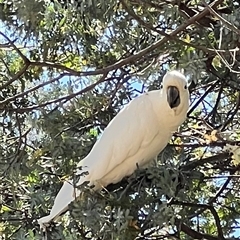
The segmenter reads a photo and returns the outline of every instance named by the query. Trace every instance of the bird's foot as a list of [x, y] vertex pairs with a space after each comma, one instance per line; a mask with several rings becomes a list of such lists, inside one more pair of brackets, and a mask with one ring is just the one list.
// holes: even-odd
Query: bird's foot
[[139, 221], [135, 220], [129, 220], [128, 226], [131, 227], [136, 228], [134, 229], [139, 230], [141, 229], [137, 226], [137, 222]]

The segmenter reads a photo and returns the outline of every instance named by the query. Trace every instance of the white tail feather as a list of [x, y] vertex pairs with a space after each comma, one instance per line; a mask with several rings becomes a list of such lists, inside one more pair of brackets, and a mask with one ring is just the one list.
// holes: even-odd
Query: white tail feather
[[79, 196], [80, 192], [76, 193], [75, 194], [76, 190], [70, 182], [64, 182], [63, 186], [62, 187], [58, 193], [55, 199], [53, 207], [49, 215], [42, 218], [38, 220], [38, 222], [41, 228], [44, 229], [45, 229], [44, 223], [47, 223], [53, 220], [55, 220], [64, 212], [68, 209], [68, 205]]

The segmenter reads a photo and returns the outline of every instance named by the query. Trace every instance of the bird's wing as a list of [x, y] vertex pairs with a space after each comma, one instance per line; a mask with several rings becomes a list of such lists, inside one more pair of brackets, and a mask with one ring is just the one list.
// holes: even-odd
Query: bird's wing
[[[83, 160], [83, 165], [88, 167], [92, 180], [98, 180], [126, 159], [134, 155], [141, 148], [150, 144], [159, 131], [159, 122], [152, 103], [149, 93], [146, 93], [134, 99], [118, 113], [116, 117], [111, 121], [104, 131], [100, 139], [96, 143], [87, 157]], [[159, 97], [159, 102], [160, 101], [160, 94]]]
[[[116, 116], [109, 124], [104, 131], [100, 139], [96, 143], [89, 154], [84, 160], [80, 162], [82, 166], [86, 166], [90, 170], [89, 175], [93, 180], [97, 180], [101, 178], [126, 159], [134, 155], [141, 147], [145, 147], [151, 143], [154, 138], [158, 133], [159, 125], [156, 114], [153, 109], [153, 106], [148, 93], [140, 96], [133, 100], [124, 108]], [[69, 203], [75, 199], [74, 192], [74, 188], [71, 183], [65, 182], [63, 186], [60, 190], [55, 199], [53, 207], [49, 215], [38, 220], [38, 222], [43, 229], [45, 228], [45, 224], [56, 218], [67, 209]], [[83, 176], [79, 184], [83, 182], [85, 178]], [[81, 193], [78, 191], [76, 197]]]

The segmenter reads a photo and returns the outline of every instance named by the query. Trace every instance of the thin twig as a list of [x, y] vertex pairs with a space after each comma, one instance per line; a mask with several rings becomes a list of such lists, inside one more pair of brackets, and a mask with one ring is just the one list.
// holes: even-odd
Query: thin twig
[[199, 99], [191, 108], [188, 112], [187, 115], [189, 116], [196, 108], [203, 100], [210, 92], [212, 90], [218, 85], [219, 81], [220, 80], [216, 80], [216, 81], [212, 83], [204, 93]]
[[224, 131], [225, 129], [228, 125], [229, 124], [231, 123], [234, 117], [238, 111], [240, 106], [240, 92], [238, 92], [236, 104], [236, 106], [230, 118], [221, 126], [220, 131]]
[[22, 97], [23, 97], [23, 96], [35, 91], [40, 88], [45, 86], [49, 84], [59, 80], [65, 76], [69, 76], [69, 74], [67, 73], [63, 73], [61, 74], [55, 78], [49, 80], [29, 89], [24, 92], [17, 94], [2, 101], [0, 101], [0, 104], [4, 104], [9, 102], [17, 98]]
[[[68, 101], [77, 96], [87, 92], [91, 90], [96, 86], [101, 83], [110, 80], [105, 76], [108, 74], [105, 74], [96, 82], [79, 91], [78, 91], [75, 93], [70, 94], [56, 99], [51, 100], [41, 104], [35, 105], [29, 107], [23, 108], [15, 108], [9, 109], [7, 110], [18, 112], [20, 113], [32, 111], [32, 110], [41, 108], [46, 106], [52, 104], [64, 101]], [[4, 110], [2, 109], [0, 109], [0, 110]]]
[[233, 24], [229, 22], [221, 16], [209, 5], [203, 0], [202, 1], [203, 5], [208, 9], [211, 14], [212, 14], [221, 21], [222, 21], [222, 22], [225, 26], [239, 35], [240, 35], [240, 30], [235, 26]]

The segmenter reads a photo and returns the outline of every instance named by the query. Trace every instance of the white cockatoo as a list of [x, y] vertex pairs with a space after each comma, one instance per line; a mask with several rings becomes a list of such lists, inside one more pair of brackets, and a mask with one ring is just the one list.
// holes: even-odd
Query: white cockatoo
[[[189, 107], [189, 93], [185, 76], [177, 71], [170, 71], [164, 76], [160, 90], [156, 90], [144, 93], [129, 102], [111, 121], [105, 129], [102, 135], [95, 144], [90, 152], [79, 164], [80, 170], [76, 173], [80, 175], [83, 171], [89, 174], [82, 174], [79, 181], [76, 185], [78, 186], [87, 181], [90, 186], [94, 185], [94, 189], [97, 190], [112, 183], [116, 183], [126, 176], [131, 175], [138, 167], [143, 167], [160, 153], [165, 147], [178, 127], [182, 124], [186, 117], [187, 111]], [[37, 220], [41, 228], [45, 228], [50, 221], [55, 221], [61, 214], [67, 210], [69, 204], [80, 196], [80, 190], [74, 187], [72, 179], [65, 182], [56, 197], [53, 206], [49, 215]]]

